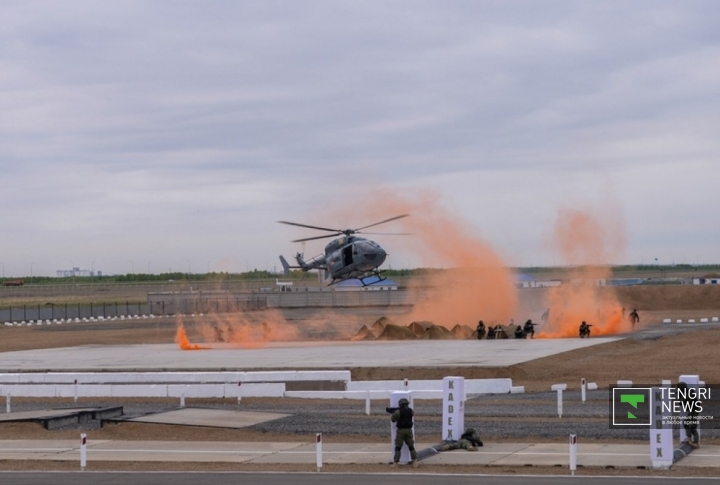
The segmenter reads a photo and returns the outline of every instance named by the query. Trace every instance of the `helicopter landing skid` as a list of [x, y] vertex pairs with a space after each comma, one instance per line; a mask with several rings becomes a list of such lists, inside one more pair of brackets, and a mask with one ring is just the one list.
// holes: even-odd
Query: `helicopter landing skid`
[[[385, 271], [378, 271], [365, 276], [353, 278], [345, 278], [348, 279], [357, 279], [361, 283], [363, 287], [366, 287], [386, 280], [387, 278], [381, 275]], [[333, 279], [328, 286], [331, 286], [337, 283], [346, 280], [344, 279]], [[375, 277], [378, 279], [370, 283], [366, 283], [364, 280], [371, 277]]]
[[[382, 276], [383, 271], [376, 271], [369, 275], [362, 277], [358, 278], [358, 279], [364, 287], [381, 282], [386, 280], [386, 278]], [[377, 279], [378, 280], [371, 282], [373, 283], [367, 284], [364, 282], [365, 278], [369, 278], [371, 277], [376, 277]]]

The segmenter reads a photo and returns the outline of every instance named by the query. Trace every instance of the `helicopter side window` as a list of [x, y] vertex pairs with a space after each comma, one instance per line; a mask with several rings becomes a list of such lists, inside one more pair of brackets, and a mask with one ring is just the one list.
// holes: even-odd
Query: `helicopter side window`
[[343, 254], [343, 263], [345, 266], [350, 265], [353, 263], [352, 250], [352, 245], [348, 245], [347, 247], [343, 248], [342, 252]]

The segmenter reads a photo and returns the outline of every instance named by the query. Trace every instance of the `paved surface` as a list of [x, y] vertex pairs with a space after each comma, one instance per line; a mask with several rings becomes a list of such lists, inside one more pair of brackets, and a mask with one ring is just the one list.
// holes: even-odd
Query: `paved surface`
[[[236, 442], [188, 442], [88, 440], [88, 461], [179, 462], [220, 462], [262, 464], [316, 464], [316, 443]], [[536, 466], [569, 466], [568, 444], [545, 444], [499, 443], [485, 445], [478, 453], [459, 450], [441, 453], [424, 460], [420, 464], [455, 465]], [[588, 467], [608, 467], [623, 468], [650, 467], [649, 446], [644, 444], [582, 444], [578, 444], [578, 465]], [[22, 440], [0, 441], [0, 460], [29, 460], [80, 461], [79, 440]], [[391, 444], [351, 443], [324, 443], [323, 448], [323, 462], [327, 464], [381, 464], [391, 462]], [[691, 454], [676, 466], [681, 467], [720, 467], [720, 446], [705, 446]], [[417, 450], [429, 447], [431, 443], [417, 443]]]
[[92, 411], [98, 409], [94, 407], [90, 408], [73, 408], [49, 410], [36, 410], [16, 412], [6, 413], [4, 406], [0, 415], [0, 422], [18, 421], [48, 418], [53, 417], [77, 413], [83, 411]]
[[184, 408], [171, 411], [156, 413], [126, 420], [128, 421], [165, 424], [230, 428], [242, 428], [290, 416], [289, 414], [225, 410], [210, 410], [195, 408]]
[[[125, 484], [138, 485], [142, 484], [163, 485], [196, 485], [201, 482], [216, 485], [256, 484], [269, 485], [334, 485], [340, 482], [346, 485], [365, 485], [371, 480], [374, 485], [435, 485], [438, 481], [438, 475], [434, 474], [423, 475], [420, 469], [411, 473], [395, 472], [371, 475], [347, 473], [287, 473], [221, 472], [213, 473], [195, 472], [162, 473], [130, 472], [39, 472], [24, 473], [0, 472], [0, 483], [10, 483], [16, 485], [34, 485], [41, 484], [64, 485], [116, 485]], [[598, 476], [571, 477], [567, 475], [530, 476], [526, 475], [514, 476], [483, 475], [473, 474], [471, 475], [442, 475], [441, 483], [452, 485], [548, 485], [565, 484], [602, 485], [612, 483], [621, 483], [625, 485], [647, 485], [651, 479], [654, 483], [675, 483], [679, 481], [704, 484], [717, 483], [718, 478], [674, 477], [643, 477], [621, 476], [612, 477]]]
[[245, 349], [219, 345], [210, 350], [182, 351], [175, 345], [86, 346], [0, 353], [0, 371], [63, 371], [136, 370], [305, 369], [346, 369], [352, 367], [438, 367], [465, 366], [504, 367], [568, 351], [614, 341], [618, 338], [593, 338], [589, 339], [560, 339], [456, 341], [308, 342], [273, 343], [264, 348]]

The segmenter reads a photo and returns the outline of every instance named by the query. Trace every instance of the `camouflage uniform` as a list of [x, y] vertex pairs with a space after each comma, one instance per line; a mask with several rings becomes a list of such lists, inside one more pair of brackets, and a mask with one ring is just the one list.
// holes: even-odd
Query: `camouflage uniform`
[[470, 451], [477, 451], [479, 446], [484, 446], [479, 436], [474, 428], [468, 428], [461, 437], [461, 439], [453, 442], [444, 444], [438, 451], [448, 451], [458, 449], [464, 449]]
[[410, 452], [413, 466], [417, 467], [417, 453], [414, 447], [414, 438], [412, 428], [413, 424], [412, 420], [414, 416], [413, 410], [409, 406], [409, 401], [404, 398], [399, 400], [399, 407], [391, 416], [391, 421], [397, 424], [397, 430], [395, 442], [395, 451], [393, 460], [393, 464], [397, 464], [400, 459], [401, 451], [403, 444], [407, 444]]

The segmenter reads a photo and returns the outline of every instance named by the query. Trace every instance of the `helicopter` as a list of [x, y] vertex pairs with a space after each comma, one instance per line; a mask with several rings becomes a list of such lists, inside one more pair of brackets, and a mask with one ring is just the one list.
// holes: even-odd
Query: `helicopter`
[[386, 259], [387, 254], [383, 248], [375, 242], [355, 235], [360, 234], [410, 235], [406, 233], [361, 233], [362, 230], [409, 216], [409, 214], [403, 214], [356, 229], [335, 229], [308, 225], [285, 221], [277, 221], [278, 223], [324, 231], [332, 232], [334, 234], [298, 239], [291, 242], [302, 242], [332, 237], [341, 236], [327, 244], [323, 255], [318, 256], [306, 262], [302, 253], [297, 253], [295, 257], [298, 265], [292, 267], [282, 255], [279, 257], [286, 277], [291, 268], [300, 269], [305, 272], [315, 269], [319, 270], [332, 278], [331, 285], [344, 280], [355, 279], [359, 280], [363, 286], [367, 286], [366, 278], [376, 277], [372, 283], [386, 280], [378, 269]]

